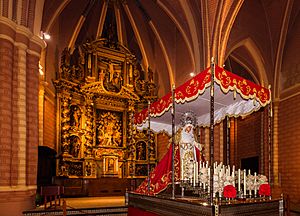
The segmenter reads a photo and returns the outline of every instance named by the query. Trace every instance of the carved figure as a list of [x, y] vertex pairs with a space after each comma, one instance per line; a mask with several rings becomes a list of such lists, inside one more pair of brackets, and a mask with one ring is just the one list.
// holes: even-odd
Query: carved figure
[[199, 148], [200, 152], [202, 149], [200, 143], [196, 142], [194, 135], [194, 126], [196, 123], [196, 118], [193, 113], [189, 112], [185, 112], [187, 113], [183, 114], [182, 119], [183, 128], [181, 131], [181, 136], [179, 141], [180, 149], [180, 153], [181, 163], [183, 163], [181, 172], [183, 172], [183, 178], [185, 179], [189, 179], [193, 177], [193, 163], [198, 160], [197, 159], [196, 152], [196, 148]]
[[80, 109], [76, 106], [73, 106], [71, 110], [72, 110], [71, 117], [71, 122], [72, 126], [77, 127], [75, 128], [79, 128], [80, 127], [81, 113]]

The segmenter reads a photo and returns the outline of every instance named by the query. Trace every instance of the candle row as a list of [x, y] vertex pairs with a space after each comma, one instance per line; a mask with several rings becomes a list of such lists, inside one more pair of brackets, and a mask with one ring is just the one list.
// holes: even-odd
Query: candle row
[[[213, 171], [214, 193], [219, 192], [220, 195], [223, 191], [223, 188], [227, 185], [232, 185], [235, 187], [237, 183], [237, 190], [240, 195], [242, 194], [245, 196], [248, 190], [250, 197], [253, 189], [255, 197], [257, 195], [257, 191], [260, 185], [265, 183], [268, 181], [265, 175], [259, 175], [255, 172], [253, 177], [250, 170], [248, 170], [248, 176], [246, 170], [240, 170], [242, 169], [235, 170], [235, 166], [229, 167], [231, 166], [226, 166], [221, 163], [220, 164], [214, 163], [212, 167]], [[192, 168], [193, 166], [193, 175], [190, 175], [190, 177], [185, 179], [182, 170], [184, 169], [183, 165], [183, 161], [181, 161], [181, 180], [184, 181], [189, 182], [193, 187], [198, 186], [203, 188], [204, 190], [209, 189], [210, 185], [210, 177], [211, 171], [210, 173], [211, 168], [208, 164], [208, 162], [194, 162]]]

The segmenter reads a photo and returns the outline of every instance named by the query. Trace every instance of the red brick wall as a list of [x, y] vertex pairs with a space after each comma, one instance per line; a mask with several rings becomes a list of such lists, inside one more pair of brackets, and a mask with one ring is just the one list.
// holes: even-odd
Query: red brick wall
[[240, 164], [241, 159], [250, 157], [259, 156], [260, 156], [261, 131], [261, 116], [260, 112], [257, 112], [250, 115], [245, 118], [244, 119], [240, 118], [237, 120], [236, 137], [236, 141], [235, 143], [237, 147], [236, 149], [237, 151], [237, 159], [236, 164]]
[[28, 185], [36, 185], [37, 164], [38, 160], [38, 101], [39, 77], [38, 65], [39, 59], [35, 56], [27, 55], [27, 65], [26, 88], [26, 98], [27, 120], [27, 134], [26, 161], [27, 159], [26, 168], [27, 176], [26, 180]]
[[279, 183], [281, 183], [283, 193], [289, 194], [292, 202], [300, 205], [300, 146], [300, 95], [291, 98], [280, 102], [279, 107], [279, 126], [278, 124], [279, 138]]
[[10, 179], [11, 165], [12, 161], [10, 156], [12, 152], [12, 115], [12, 76], [13, 48], [13, 44], [5, 40], [0, 40], [0, 146], [1, 144], [0, 153], [0, 165], [1, 163], [0, 170], [1, 175], [0, 182], [0, 186], [10, 185]]
[[161, 133], [157, 134], [157, 158], [159, 162], [166, 153], [168, 149], [169, 145], [170, 136], [169, 136], [165, 133]]
[[49, 101], [51, 100], [47, 97], [45, 97], [44, 104], [44, 131], [43, 129], [44, 134], [44, 138], [43, 145], [55, 150], [56, 150], [56, 144], [55, 146], [56, 140], [56, 117], [55, 106], [54, 101]]
[[18, 128], [20, 124], [21, 123], [19, 119], [18, 120], [19, 108], [18, 104], [19, 96], [17, 90], [20, 81], [18, 79], [18, 69], [19, 71], [18, 64], [18, 49], [15, 49], [13, 53], [13, 57], [12, 80], [12, 111], [12, 141], [11, 139], [12, 144], [12, 148], [10, 158], [11, 156], [11, 167], [10, 171], [11, 181], [10, 183], [13, 185], [17, 185], [18, 183], [18, 174], [19, 176], [18, 169], [19, 169], [18, 164], [19, 159], [18, 154], [18, 148], [14, 148], [13, 146], [18, 146], [18, 142], [17, 142], [20, 137], [20, 135], [18, 131]]

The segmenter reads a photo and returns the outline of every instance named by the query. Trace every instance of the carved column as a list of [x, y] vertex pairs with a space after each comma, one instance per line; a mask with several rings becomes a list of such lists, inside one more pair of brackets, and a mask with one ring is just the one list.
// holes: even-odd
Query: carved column
[[86, 116], [85, 135], [85, 145], [84, 156], [90, 158], [88, 157], [92, 157], [93, 140], [94, 134], [94, 108], [93, 97], [92, 95], [88, 95], [85, 97], [86, 103], [85, 107], [86, 111], [85, 116]]
[[134, 119], [134, 101], [129, 101], [128, 112], [128, 120], [129, 118], [128, 125], [127, 142], [127, 147], [128, 159], [134, 159], [135, 148], [134, 145], [134, 133], [136, 133], [134, 126], [133, 117]]
[[70, 102], [70, 97], [66, 96], [62, 96], [61, 101], [61, 151], [63, 156], [69, 156], [70, 145], [69, 138], [70, 120], [70, 110], [69, 106]]

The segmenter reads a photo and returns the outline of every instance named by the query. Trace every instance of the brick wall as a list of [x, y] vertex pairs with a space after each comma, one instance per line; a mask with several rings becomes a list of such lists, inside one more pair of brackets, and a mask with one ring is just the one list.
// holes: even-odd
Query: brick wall
[[56, 118], [55, 105], [53, 100], [48, 98], [49, 97], [45, 97], [44, 106], [44, 137], [43, 145], [55, 150], [56, 150], [56, 144], [55, 146], [56, 140]]
[[26, 169], [27, 177], [26, 181], [27, 185], [35, 185], [36, 183], [37, 164], [38, 160], [38, 119], [38, 98], [39, 80], [38, 63], [39, 59], [35, 56], [27, 55], [27, 73], [26, 80], [27, 78], [26, 85], [26, 100], [27, 106], [26, 104], [27, 114], [27, 130], [26, 161]]
[[[0, 194], [0, 215], [21, 215], [21, 211], [26, 209], [33, 208], [36, 189], [38, 133], [38, 90], [39, 82], [38, 63], [40, 50], [42, 46], [42, 42], [36, 37], [32, 40], [32, 35], [28, 39], [24, 34], [24, 30], [20, 35], [19, 29], [13, 23], [13, 26], [5, 22], [1, 22], [1, 34], [7, 37], [1, 37], [0, 42], [0, 140], [0, 174], [1, 172], [0, 185], [1, 189]], [[39, 45], [35, 42], [41, 42]]]
[[11, 159], [12, 149], [12, 111], [11, 113], [12, 105], [12, 80], [13, 44], [5, 40], [0, 40], [0, 101], [0, 136], [0, 142], [1, 146], [0, 151], [0, 165], [1, 163], [0, 170], [1, 175], [0, 182], [0, 186], [5, 186], [10, 184], [10, 177], [12, 158]]
[[237, 159], [236, 164], [240, 164], [241, 159], [250, 157], [259, 156], [260, 156], [261, 131], [261, 119], [260, 112], [257, 112], [250, 115], [245, 118], [244, 119], [240, 118], [237, 120], [236, 137], [237, 155]]
[[282, 187], [283, 193], [289, 194], [292, 202], [300, 205], [300, 180], [299, 182], [300, 174], [300, 111], [300, 95], [291, 98], [280, 102], [279, 107], [279, 129], [278, 127], [279, 135], [278, 139], [279, 143], [279, 183]]

